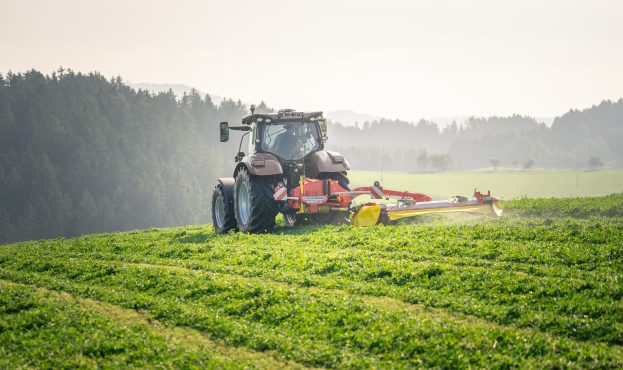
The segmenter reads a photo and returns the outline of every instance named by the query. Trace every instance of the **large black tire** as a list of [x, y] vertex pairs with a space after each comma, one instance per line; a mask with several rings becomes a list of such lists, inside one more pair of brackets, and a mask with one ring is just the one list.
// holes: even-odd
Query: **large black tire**
[[277, 203], [273, 198], [274, 190], [274, 184], [271, 177], [250, 175], [248, 171], [243, 168], [237, 173], [234, 189], [234, 211], [239, 230], [244, 233], [264, 233], [273, 232], [275, 225], [275, 218], [279, 210]]
[[214, 188], [212, 198], [212, 214], [213, 226], [217, 234], [223, 234], [228, 232], [237, 228], [237, 224], [234, 212], [233, 202], [227, 202], [221, 183]]

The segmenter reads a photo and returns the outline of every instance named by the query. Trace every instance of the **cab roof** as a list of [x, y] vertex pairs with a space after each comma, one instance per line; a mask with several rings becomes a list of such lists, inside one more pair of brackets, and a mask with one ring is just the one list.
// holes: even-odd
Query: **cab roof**
[[277, 112], [278, 113], [255, 114], [247, 115], [242, 119], [242, 123], [246, 125], [250, 125], [254, 122], [293, 122], [302, 122], [315, 121], [323, 118], [323, 111], [311, 112], [298, 112], [292, 109], [284, 109]]

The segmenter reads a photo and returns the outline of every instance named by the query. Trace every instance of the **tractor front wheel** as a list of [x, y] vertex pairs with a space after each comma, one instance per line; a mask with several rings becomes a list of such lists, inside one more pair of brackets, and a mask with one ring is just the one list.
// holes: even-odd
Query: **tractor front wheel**
[[243, 168], [237, 174], [234, 187], [234, 209], [238, 227], [241, 232], [246, 233], [261, 233], [272, 232], [275, 226], [275, 218], [278, 212], [277, 204], [273, 197], [274, 189], [274, 185], [271, 177], [259, 176], [253, 176], [247, 170]]
[[227, 233], [228, 231], [236, 229], [237, 224], [234, 214], [234, 208], [230, 201], [227, 203], [222, 185], [218, 184], [213, 190], [212, 203], [212, 214], [213, 226], [216, 233], [221, 234]]

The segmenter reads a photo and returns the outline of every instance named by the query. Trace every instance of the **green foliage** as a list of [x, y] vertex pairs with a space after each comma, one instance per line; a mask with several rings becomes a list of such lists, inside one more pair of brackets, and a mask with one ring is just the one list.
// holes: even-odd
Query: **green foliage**
[[[228, 359], [213, 353], [194, 350], [170, 343], [167, 337], [155, 333], [135, 324], [124, 325], [99, 312], [93, 310], [79, 303], [54, 294], [42, 294], [30, 287], [2, 284], [0, 298], [1, 305], [0, 312], [0, 368], [71, 368], [75, 367], [88, 368], [102, 367], [106, 368], [149, 367], [244, 367], [239, 359]], [[246, 366], [253, 366], [252, 362], [246, 362]]]
[[[0, 282], [0, 368], [190, 368], [232, 368], [283, 367], [273, 360], [251, 355], [243, 351], [229, 352], [206, 340], [187, 330], [179, 332], [157, 326], [136, 312], [93, 301], [74, 298], [68, 295], [17, 284]], [[183, 335], [194, 335], [193, 347], [185, 343]]]
[[[152, 321], [197, 330], [223, 346], [274, 354], [279, 361], [308, 366], [340, 368], [400, 368], [423, 367], [456, 368], [535, 368], [588, 367], [615, 368], [623, 366], [623, 313], [621, 309], [623, 265], [622, 195], [599, 198], [552, 200], [518, 199], [504, 204], [506, 216], [498, 219], [466, 218], [363, 228], [322, 226], [278, 230], [274, 235], [214, 234], [210, 226], [179, 227], [12, 244], [0, 248], [1, 323], [7, 327], [1, 331], [0, 351], [11, 352], [16, 363], [47, 364], [29, 352], [18, 350], [22, 335], [35, 335], [36, 331], [12, 329], [10, 318], [31, 312], [39, 303], [17, 297], [4, 287], [13, 284], [65, 292], [83, 301], [87, 299], [128, 311], [138, 310]], [[59, 310], [52, 316], [39, 317], [39, 324], [48, 327], [55, 321], [68, 322], [71, 310]], [[173, 350], [159, 354], [170, 361], [187, 355]], [[107, 344], [126, 348], [135, 339], [128, 337]], [[82, 330], [97, 332], [101, 326], [87, 321]], [[48, 340], [54, 343], [63, 331], [51, 331]], [[185, 349], [196, 354], [191, 345]]]
[[623, 194], [613, 194], [613, 195], [602, 197], [560, 199], [562, 198], [535, 199], [523, 198], [503, 203], [505, 210], [508, 210], [515, 215], [526, 216], [531, 216], [543, 218], [556, 218], [563, 217], [584, 218], [604, 216], [609, 217], [623, 218]]

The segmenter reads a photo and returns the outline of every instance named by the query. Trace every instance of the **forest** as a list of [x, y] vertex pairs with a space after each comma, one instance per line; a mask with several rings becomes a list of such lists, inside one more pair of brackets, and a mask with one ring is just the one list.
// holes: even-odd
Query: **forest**
[[215, 177], [225, 169], [225, 160], [235, 155], [233, 144], [217, 146], [217, 121], [237, 121], [247, 109], [239, 102], [227, 100], [215, 107], [208, 96], [201, 97], [194, 93], [178, 98], [172, 93], [153, 94], [131, 89], [118, 78], [108, 79], [96, 73], [87, 74], [75, 73], [70, 70], [60, 70], [49, 76], [33, 71], [0, 77], [0, 207], [0, 242], [169, 225], [208, 223], [210, 218], [210, 199]]
[[[242, 102], [226, 99], [216, 106], [208, 95], [202, 97], [195, 90], [178, 97], [173, 92], [157, 93], [129, 87], [120, 77], [107, 78], [98, 73], [85, 74], [62, 68], [48, 76], [35, 70], [0, 75], [0, 243], [23, 240], [165, 226], [210, 223], [210, 199], [216, 178], [230, 175], [238, 143], [237, 136], [224, 145], [218, 141], [218, 121], [237, 123], [249, 110]], [[623, 99], [615, 102], [606, 101], [583, 111], [573, 110], [555, 119], [551, 128], [527, 116], [474, 118], [442, 128], [435, 123], [422, 120], [414, 124], [397, 120], [378, 120], [358, 126], [346, 126], [334, 121], [330, 124], [327, 148], [343, 152], [354, 169], [363, 170], [439, 171], [476, 169], [493, 165], [528, 170], [532, 168], [561, 168], [619, 166], [623, 161]], [[257, 111], [273, 111], [263, 102]]]

